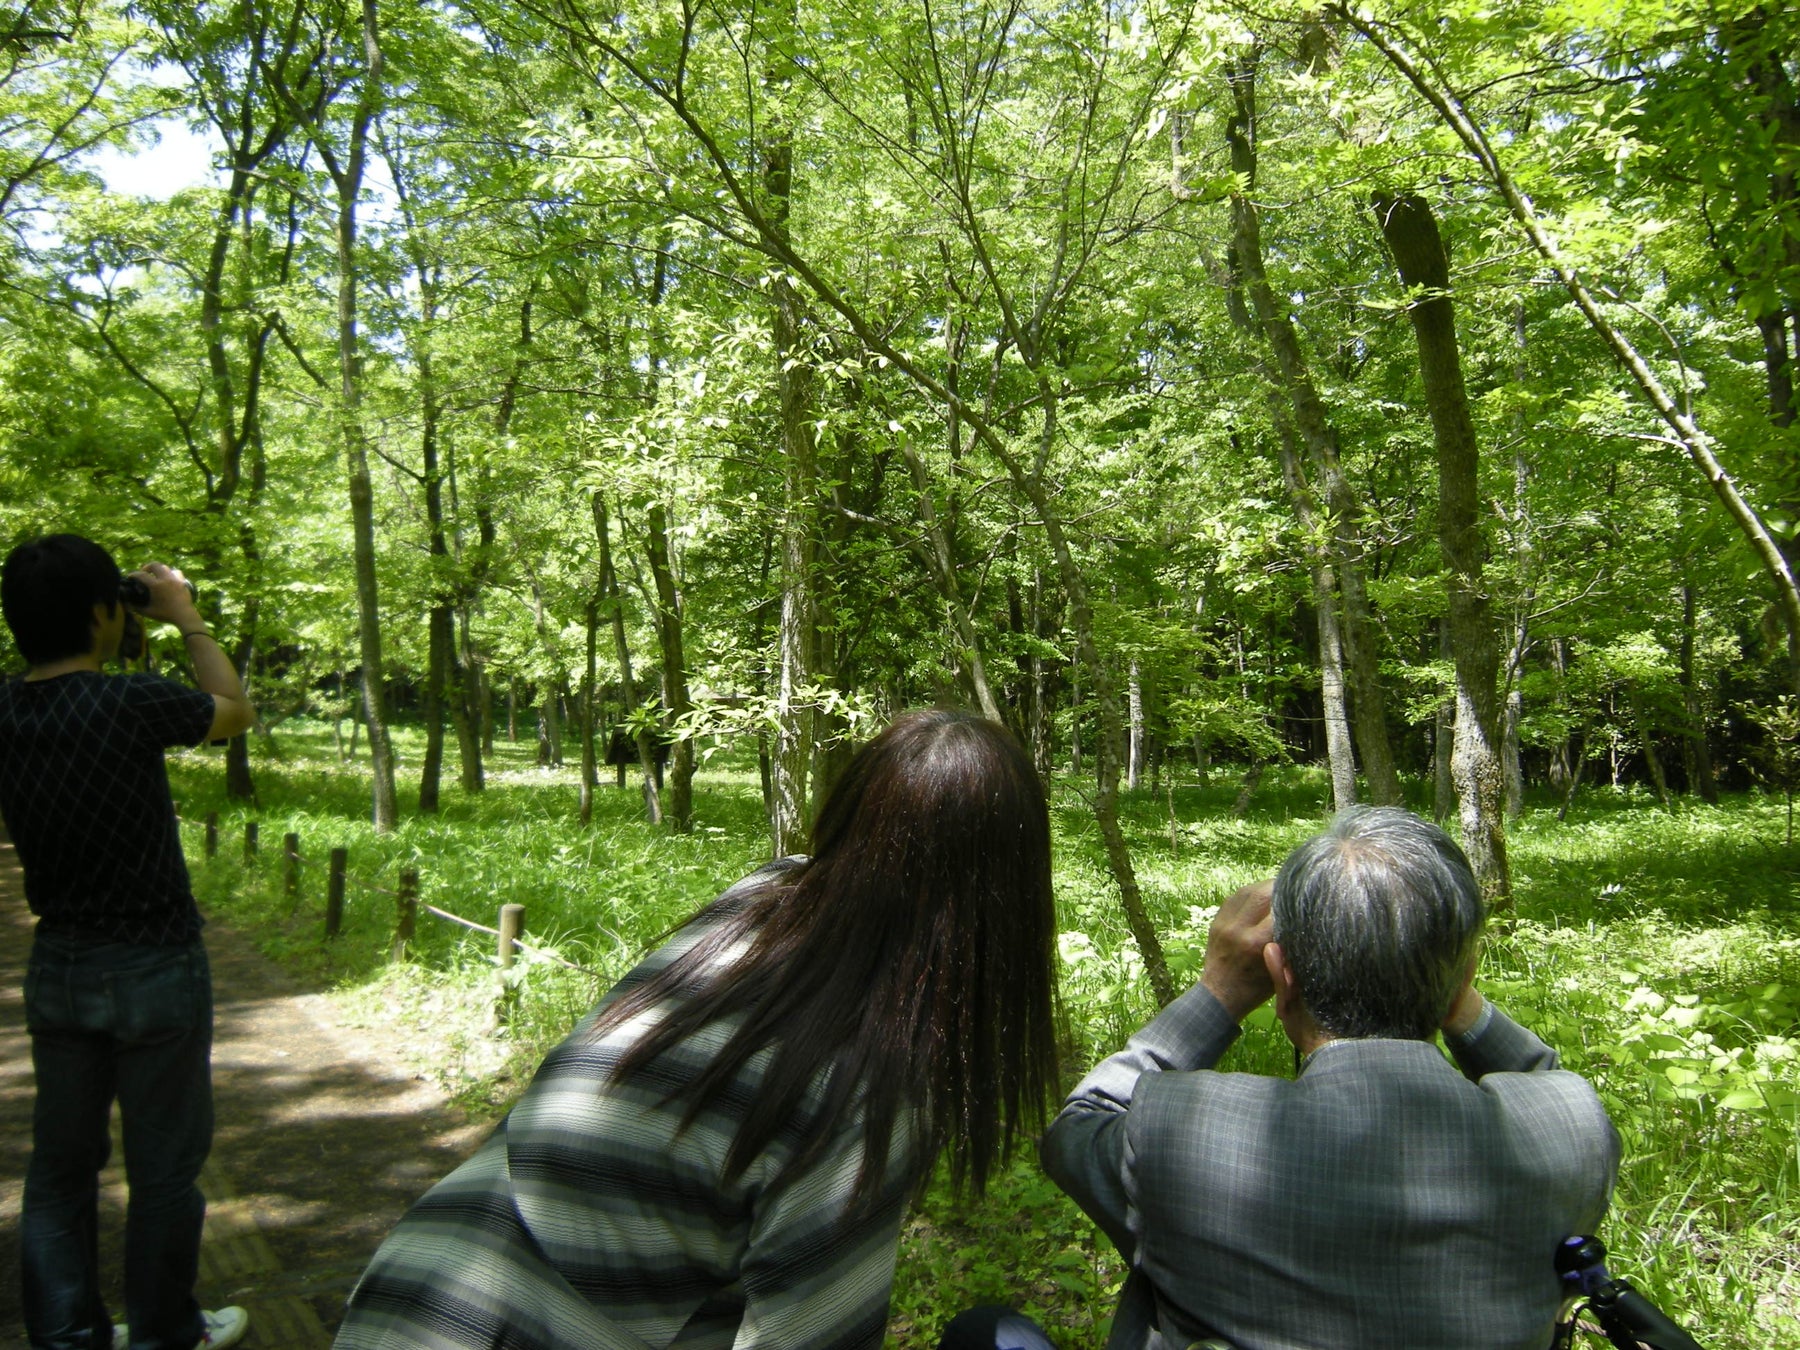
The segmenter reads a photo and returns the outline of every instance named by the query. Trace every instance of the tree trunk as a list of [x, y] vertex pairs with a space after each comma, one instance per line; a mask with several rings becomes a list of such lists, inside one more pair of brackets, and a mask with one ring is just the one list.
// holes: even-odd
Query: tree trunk
[[[1452, 760], [1456, 705], [1453, 688], [1437, 705], [1433, 725], [1433, 757], [1434, 779], [1433, 810], [1434, 819], [1441, 827], [1455, 811], [1456, 805]], [[1438, 623], [1438, 650], [1440, 662], [1450, 663], [1453, 657], [1448, 620], [1440, 619]]]
[[1030, 690], [1029, 737], [1034, 763], [1040, 777], [1047, 783], [1053, 767], [1050, 727], [1051, 723], [1047, 671], [1041, 648], [1046, 638], [1043, 609], [1041, 573], [1034, 566], [1030, 605], [1030, 625], [1035, 640], [1030, 661]]
[[597, 598], [590, 598], [584, 609], [585, 649], [585, 663], [579, 703], [581, 751], [578, 818], [582, 827], [591, 825], [597, 778], [596, 727], [597, 637], [599, 622], [599, 606]]
[[1708, 803], [1716, 804], [1719, 796], [1707, 738], [1707, 715], [1705, 695], [1699, 685], [1694, 666], [1694, 647], [1696, 628], [1696, 597], [1692, 586], [1684, 582], [1682, 587], [1683, 623], [1679, 657], [1685, 719], [1683, 738], [1683, 764], [1689, 791], [1696, 792]]
[[1139, 663], [1134, 658], [1129, 665], [1128, 692], [1129, 744], [1126, 785], [1129, 790], [1137, 790], [1142, 784], [1145, 750], [1144, 704]]
[[1269, 405], [1275, 424], [1282, 474], [1301, 529], [1308, 539], [1315, 601], [1315, 615], [1318, 637], [1322, 711], [1334, 812], [1356, 804], [1356, 772], [1345, 688], [1342, 636], [1338, 617], [1336, 572], [1330, 551], [1323, 542], [1314, 496], [1304, 477], [1290, 423], [1272, 398]]
[[1646, 767], [1659, 801], [1666, 812], [1674, 813], [1675, 807], [1661, 761], [1655, 749], [1653, 728], [1648, 717], [1634, 699], [1633, 704], [1634, 719], [1637, 726]]
[[1381, 229], [1394, 256], [1402, 283], [1415, 294], [1408, 309], [1419, 351], [1422, 381], [1436, 445], [1439, 476], [1439, 543], [1447, 574], [1449, 630], [1456, 673], [1457, 709], [1452, 767], [1459, 798], [1464, 848], [1492, 908], [1510, 904], [1510, 877], [1506, 851], [1503, 771], [1498, 752], [1498, 638], [1483, 575], [1484, 545], [1480, 523], [1478, 447], [1461, 371], [1445, 250], [1429, 205], [1418, 196], [1377, 193], [1374, 202]]
[[[1525, 453], [1529, 428], [1522, 409], [1514, 415], [1514, 502], [1511, 522], [1514, 564], [1519, 590], [1513, 606], [1512, 644], [1504, 666], [1503, 686], [1505, 691], [1502, 737], [1507, 820], [1517, 820], [1523, 815], [1523, 781], [1520, 740], [1523, 711], [1521, 681], [1530, 646], [1530, 617], [1535, 598], [1535, 553], [1529, 495], [1530, 465]], [[1515, 363], [1514, 376], [1520, 387], [1525, 387], [1529, 374], [1525, 357], [1527, 341], [1526, 312], [1522, 302], [1514, 308]]]
[[338, 278], [337, 326], [340, 375], [340, 427], [348, 478], [362, 679], [364, 720], [368, 729], [372, 766], [372, 821], [377, 833], [391, 832], [397, 822], [395, 768], [387, 721], [378, 584], [375, 561], [373, 489], [369, 470], [366, 434], [361, 417], [362, 374], [357, 309], [359, 274], [356, 252], [357, 206], [363, 179], [368, 133], [381, 97], [383, 63], [377, 27], [376, 0], [362, 0], [364, 61], [363, 83], [350, 127], [349, 147], [343, 164], [331, 171], [337, 193], [336, 244]]
[[428, 278], [421, 281], [427, 328], [417, 359], [421, 399], [421, 447], [428, 534], [428, 551], [434, 571], [432, 582], [435, 592], [428, 616], [428, 661], [423, 699], [426, 745], [421, 769], [419, 807], [422, 814], [438, 812], [444, 745], [444, 712], [455, 638], [454, 615], [448, 581], [449, 551], [444, 518], [443, 489], [438, 450], [439, 401], [433, 377], [432, 354], [427, 346], [430, 321], [436, 317], [435, 289]]
[[[1278, 303], [1266, 276], [1257, 210], [1244, 191], [1232, 197], [1234, 256], [1261, 328], [1274, 356], [1297, 430], [1325, 492], [1337, 588], [1344, 604], [1339, 640], [1352, 677], [1356, 740], [1372, 803], [1393, 806], [1403, 801], [1386, 722], [1385, 697], [1380, 677], [1378, 640], [1363, 582], [1363, 547], [1360, 535], [1360, 503], [1343, 472], [1337, 434], [1316, 391], [1292, 319]], [[1236, 109], [1227, 131], [1234, 171], [1244, 179], [1247, 191], [1253, 186], [1256, 167], [1256, 57], [1250, 56], [1237, 68], [1230, 81]]]
[[[590, 499], [600, 554], [600, 588], [603, 599], [609, 606], [617, 660], [621, 674], [622, 704], [629, 715], [636, 697], [629, 647], [626, 635], [622, 593], [612, 559], [608, 518], [603, 495], [596, 490]], [[660, 824], [663, 817], [654, 750], [648, 730], [639, 729], [634, 735], [644, 779], [644, 797], [647, 818], [651, 824]]]
[[[819, 487], [814, 433], [817, 400], [803, 302], [787, 276], [777, 273], [769, 290], [773, 301], [772, 330], [783, 465], [783, 512], [781, 526], [776, 742], [772, 759], [773, 839], [777, 856], [806, 852], [809, 845], [811, 821], [809, 780], [816, 733], [811, 687], [814, 683], [818, 619], [814, 602]], [[762, 83], [772, 99], [761, 160], [762, 186], [768, 200], [771, 226], [782, 243], [789, 243], [789, 206], [792, 182], [794, 127], [779, 109], [797, 77], [789, 42], [780, 41], [779, 33], [791, 34], [797, 19], [797, 0], [783, 0], [771, 18], [777, 35]]]
[[1081, 698], [1080, 665], [1078, 660], [1071, 662], [1071, 710], [1070, 725], [1071, 775], [1078, 778], [1082, 773], [1082, 746], [1080, 732]]
[[428, 615], [428, 663], [423, 699], [423, 713], [427, 740], [421, 769], [419, 803], [420, 813], [436, 813], [439, 809], [444, 739], [444, 716], [450, 668], [453, 661], [454, 613], [448, 604], [435, 604]]
[[919, 520], [925, 527], [930, 548], [927, 556], [965, 660], [971, 688], [976, 704], [985, 718], [1001, 724], [1005, 721], [989, 682], [981, 642], [960, 591], [957, 566], [950, 539], [939, 518], [926, 469], [911, 442], [903, 439], [901, 448], [913, 480], [918, 502]]
[[659, 502], [651, 504], [647, 513], [648, 557], [658, 599], [657, 629], [661, 651], [663, 700], [666, 717], [674, 723], [666, 817], [677, 832], [692, 833], [692, 781], [695, 769], [694, 741], [690, 728], [681, 727], [692, 709], [685, 660], [682, 603], [675, 585], [671, 563], [664, 505]]

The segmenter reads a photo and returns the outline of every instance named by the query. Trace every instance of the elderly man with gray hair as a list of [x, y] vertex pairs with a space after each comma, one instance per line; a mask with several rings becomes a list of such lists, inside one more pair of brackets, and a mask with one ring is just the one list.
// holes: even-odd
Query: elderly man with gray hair
[[[1159, 1350], [1220, 1341], [1243, 1350], [1416, 1346], [1482, 1350], [1545, 1350], [1562, 1297], [1554, 1257], [1565, 1235], [1593, 1232], [1604, 1213], [1618, 1167], [1619, 1140], [1590, 1084], [1559, 1068], [1555, 1052], [1484, 999], [1473, 983], [1484, 906], [1464, 854], [1440, 829], [1401, 809], [1352, 808], [1288, 857], [1274, 882], [1242, 888], [1222, 905], [1210, 929], [1201, 979], [1079, 1084], [1041, 1142], [1044, 1166], [1110, 1236], [1131, 1266], [1108, 1350]], [[1278, 1018], [1302, 1062], [1294, 1079], [1214, 1071], [1246, 1015], [1273, 995]], [[1440, 1029], [1454, 1065], [1436, 1045]]]

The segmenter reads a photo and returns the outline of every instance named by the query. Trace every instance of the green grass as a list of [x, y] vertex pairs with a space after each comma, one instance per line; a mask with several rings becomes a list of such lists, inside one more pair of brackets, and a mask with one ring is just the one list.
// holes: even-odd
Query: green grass
[[[1549, 798], [1532, 802], [1509, 836], [1517, 905], [1492, 928], [1481, 980], [1496, 1000], [1542, 1034], [1596, 1084], [1625, 1141], [1625, 1163], [1605, 1234], [1615, 1266], [1712, 1348], [1800, 1347], [1800, 847], [1786, 846], [1783, 803], [1754, 795], [1665, 814], [1640, 792], [1587, 791], [1562, 825]], [[385, 838], [369, 830], [365, 762], [338, 764], [326, 727], [286, 727], [279, 760], [258, 761], [259, 811], [227, 805], [214, 755], [179, 756], [171, 765], [202, 905], [314, 980], [335, 986], [351, 1014], [399, 1028], [416, 1061], [476, 1109], [503, 1109], [538, 1060], [603, 988], [674, 924], [768, 854], [754, 766], [721, 754], [696, 780], [696, 834], [677, 837], [644, 824], [638, 790], [601, 786], [591, 829], [577, 826], [575, 771], [543, 772], [527, 759], [534, 746], [500, 746], [487, 793], [469, 799], [448, 783], [440, 816], [419, 818], [403, 790], [403, 825]], [[945, 1317], [975, 1301], [1022, 1303], [1052, 1326], [1065, 1347], [1099, 1346], [1122, 1272], [1108, 1244], [1022, 1156], [978, 1205], [933, 1188], [909, 1225], [901, 1252], [890, 1343], [931, 1346]], [[1325, 818], [1326, 782], [1316, 771], [1271, 773], [1243, 821], [1229, 817], [1235, 782], [1175, 788], [1173, 839], [1166, 795], [1128, 794], [1123, 810], [1145, 896], [1179, 980], [1194, 978], [1212, 906], [1237, 885], [1266, 874]], [[1155, 1010], [1115, 897], [1082, 784], [1060, 782], [1053, 801], [1069, 1073], [1114, 1048]], [[418, 868], [424, 901], [491, 925], [502, 902], [526, 905], [529, 941], [595, 973], [526, 960], [503, 986], [494, 969], [492, 939], [424, 916], [408, 962], [389, 964], [394, 886], [401, 867]], [[1252, 1024], [1223, 1067], [1289, 1074], [1292, 1055], [1271, 1018]], [[342, 937], [326, 945], [320, 923], [326, 850], [346, 846], [353, 883]], [[280, 893], [280, 835], [298, 831], [307, 863], [297, 906]], [[201, 819], [221, 812], [221, 856], [202, 864]], [[242, 823], [259, 819], [264, 851], [251, 867], [241, 862]], [[398, 736], [403, 779], [416, 778], [417, 737]]]

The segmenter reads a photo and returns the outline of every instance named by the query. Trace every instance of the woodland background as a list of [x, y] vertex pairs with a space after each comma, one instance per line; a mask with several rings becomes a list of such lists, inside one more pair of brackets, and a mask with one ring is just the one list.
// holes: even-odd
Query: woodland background
[[[757, 858], [802, 848], [810, 813], [855, 741], [901, 707], [952, 699], [1013, 726], [1056, 793], [1070, 1068], [1105, 1050], [1190, 978], [1208, 907], [1350, 801], [1403, 802], [1453, 822], [1499, 914], [1490, 976], [1607, 1093], [1632, 1155], [1610, 1238], [1648, 1288], [1723, 1344], [1794, 1344], [1800, 1024], [1791, 795], [1800, 771], [1800, 443], [1793, 382], [1800, 311], [1800, 13], [1747, 3], [1313, 5], [1015, 0], [444, 0], [401, 6], [377, 0], [29, 0], [0, 9], [0, 536], [69, 528], [187, 569], [261, 712], [252, 735], [177, 768], [185, 818], [210, 807], [344, 840], [370, 868], [423, 860], [442, 897], [529, 896], [535, 927], [608, 970]], [[1118, 1273], [1090, 1231], [1023, 1164], [996, 1205], [1052, 1244], [1024, 1251], [1018, 1223], [926, 1207], [897, 1305], [903, 1329], [1037, 1261], [1040, 1310], [1090, 1340]], [[208, 865], [202, 886], [295, 959], [414, 1009], [489, 977], [447, 936], [402, 968], [298, 938], [257, 872]], [[109, 189], [103, 168], [180, 127], [212, 147], [210, 182], [146, 197]], [[594, 991], [540, 968], [541, 1015], [507, 1031], [526, 1058]], [[1242, 1052], [1279, 1065], [1273, 1034]]]

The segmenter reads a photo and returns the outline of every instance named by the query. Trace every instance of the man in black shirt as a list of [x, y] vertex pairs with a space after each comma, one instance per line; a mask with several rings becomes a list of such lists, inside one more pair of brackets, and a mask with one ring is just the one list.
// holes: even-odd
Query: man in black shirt
[[[149, 674], [105, 675], [101, 667], [118, 654], [127, 619], [119, 570], [104, 548], [67, 533], [20, 545], [0, 566], [0, 607], [30, 670], [0, 684], [0, 809], [24, 870], [28, 904], [38, 919], [27, 975], [26, 1002], [37, 1088], [33, 1144], [22, 1208], [24, 1307], [30, 1343], [48, 1350], [133, 1350], [221, 1350], [243, 1336], [248, 1317], [241, 1308], [203, 1312], [194, 1297], [204, 1204], [196, 1181], [212, 1135], [210, 977], [164, 766], [164, 749], [237, 735], [255, 716], [230, 662], [210, 636], [180, 573], [156, 563], [138, 573], [149, 595], [140, 615], [178, 627], [192, 661], [199, 690]], [[125, 1250], [125, 1326], [115, 1329], [100, 1297], [95, 1245], [97, 1178], [110, 1150], [108, 1119], [114, 1097], [119, 1101], [129, 1194]]]

